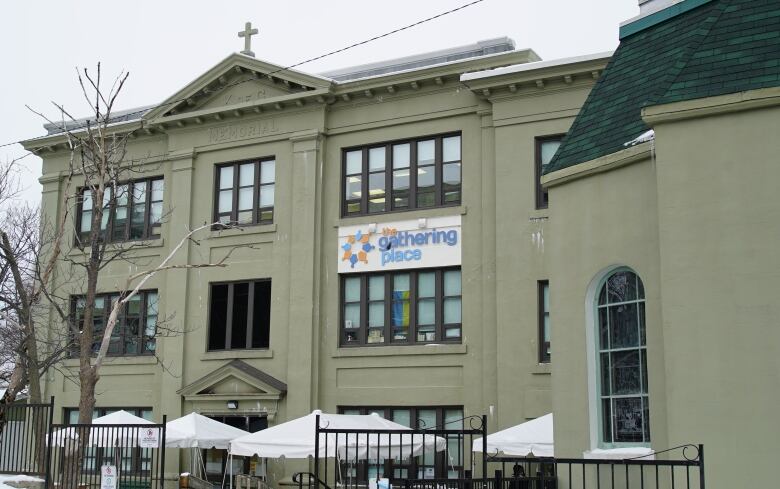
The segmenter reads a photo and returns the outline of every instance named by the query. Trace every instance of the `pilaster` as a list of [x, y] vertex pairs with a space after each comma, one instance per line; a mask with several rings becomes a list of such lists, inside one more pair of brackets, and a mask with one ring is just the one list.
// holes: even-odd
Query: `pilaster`
[[[167, 229], [163, 234], [167, 240], [166, 249], [171, 250], [184, 237], [191, 225], [191, 207], [194, 159], [193, 149], [169, 153], [170, 173], [166, 174], [164, 194], [164, 211], [168, 212]], [[158, 354], [165, 367], [159, 370], [160, 386], [160, 398], [158, 410], [155, 414], [155, 421], [160, 423], [162, 412], [166, 414], [169, 420], [176, 419], [182, 415], [182, 399], [176, 392], [183, 387], [182, 367], [184, 362], [184, 332], [158, 339]], [[183, 331], [186, 325], [186, 314], [188, 303], [189, 272], [185, 269], [173, 269], [166, 272], [164, 295], [160, 294], [160, 317], [174, 317], [169, 327], [175, 330]], [[167, 450], [165, 474], [172, 476], [179, 472], [179, 461], [178, 450]], [[175, 265], [187, 264], [190, 258], [191, 244], [186, 244], [172, 258], [170, 264]]]
[[317, 278], [316, 255], [319, 245], [317, 225], [318, 200], [319, 196], [318, 185], [321, 166], [321, 136], [318, 130], [295, 133], [290, 139], [292, 146], [292, 199], [289, 256], [289, 333], [287, 418], [292, 419], [306, 414], [316, 407], [315, 389], [318, 345], [317, 324], [315, 311]]
[[[497, 367], [498, 349], [496, 268], [496, 246], [499, 239], [487, 239], [482, 246], [482, 337], [483, 350], [482, 413], [488, 413], [488, 427], [490, 432], [498, 430], [498, 417], [495, 412], [498, 402], [498, 371]], [[481, 138], [481, 230], [484, 237], [497, 236], [496, 219], [496, 173], [495, 150], [495, 129], [493, 123], [492, 107], [483, 109], [477, 112], [480, 118]]]

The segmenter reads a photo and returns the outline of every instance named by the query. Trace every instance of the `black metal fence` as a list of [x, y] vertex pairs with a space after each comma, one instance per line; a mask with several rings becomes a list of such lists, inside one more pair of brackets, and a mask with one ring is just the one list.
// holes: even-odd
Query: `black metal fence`
[[164, 484], [165, 446], [165, 415], [162, 424], [135, 425], [115, 424], [87, 424], [53, 425], [49, 439], [49, 447], [51, 463], [50, 474], [51, 487], [88, 489], [101, 487], [101, 480], [113, 476], [116, 489], [162, 489]]
[[[322, 427], [318, 415], [316, 427], [314, 471], [297, 473], [292, 477], [298, 487], [384, 489], [378, 482], [384, 479], [394, 488], [415, 489], [705, 489], [704, 446], [687, 445], [656, 452], [647, 456], [623, 459], [549, 458], [499, 458], [486, 455], [486, 417], [473, 417], [462, 420], [457, 428], [436, 427], [429, 429], [403, 430], [357, 430]], [[482, 454], [472, 453], [473, 440], [481, 436]]]
[[[317, 415], [315, 442], [314, 473], [295, 474], [298, 485], [316, 485], [320, 487], [364, 488], [380, 479], [387, 478], [394, 485], [403, 485], [415, 480], [458, 479], [470, 478], [474, 470], [474, 459], [469, 453], [474, 439], [480, 437], [485, 441], [487, 418], [474, 416], [447, 422], [444, 426], [416, 429], [344, 429], [322, 426]], [[486, 473], [487, 461], [483, 459], [481, 473]]]
[[[675, 489], [705, 489], [704, 454], [704, 445], [686, 445], [656, 452], [649, 456], [613, 460], [601, 459], [558, 458], [492, 458], [489, 465], [494, 470], [492, 480], [488, 485], [500, 489]], [[446, 487], [462, 487], [443, 484], [439, 489]]]
[[54, 398], [52, 397], [49, 403], [34, 404], [24, 403], [17, 403], [6, 406], [0, 414], [0, 473], [11, 474], [23, 474], [37, 477], [47, 480], [48, 454], [46, 447], [46, 440], [52, 423], [54, 408]]

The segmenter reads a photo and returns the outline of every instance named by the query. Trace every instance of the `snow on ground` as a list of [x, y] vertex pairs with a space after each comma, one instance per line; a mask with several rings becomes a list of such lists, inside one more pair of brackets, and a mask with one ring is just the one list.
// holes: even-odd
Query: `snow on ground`
[[25, 475], [10, 475], [0, 474], [0, 489], [16, 489], [6, 484], [8, 482], [44, 482], [44, 480], [39, 478], [34, 477]]

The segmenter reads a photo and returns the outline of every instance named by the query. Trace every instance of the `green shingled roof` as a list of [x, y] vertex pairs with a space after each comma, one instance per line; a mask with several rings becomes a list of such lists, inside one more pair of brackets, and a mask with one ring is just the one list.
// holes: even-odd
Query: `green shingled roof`
[[780, 85], [780, 0], [685, 0], [699, 5], [690, 10], [647, 27], [623, 38], [618, 48], [593, 89], [555, 156], [545, 169], [547, 173], [588, 161], [624, 149], [626, 143], [650, 129], [641, 118], [641, 109], [646, 106], [687, 100]]

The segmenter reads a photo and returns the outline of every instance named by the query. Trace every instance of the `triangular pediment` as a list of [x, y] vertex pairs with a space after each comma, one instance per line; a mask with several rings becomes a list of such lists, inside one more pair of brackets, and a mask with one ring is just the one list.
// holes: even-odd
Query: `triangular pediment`
[[329, 89], [332, 83], [329, 79], [305, 73], [240, 54], [232, 54], [192, 82], [164, 101], [146, 115], [147, 120], [152, 120], [194, 112], [226, 110], [234, 106], [245, 106], [254, 102], [261, 103], [270, 99], [282, 97], [289, 98], [299, 94], [304, 95], [315, 90]]
[[233, 360], [228, 363], [184, 387], [177, 393], [188, 399], [208, 398], [217, 399], [251, 398], [262, 399], [277, 399], [282, 398], [288, 389], [285, 383], [254, 367], [240, 360]]

